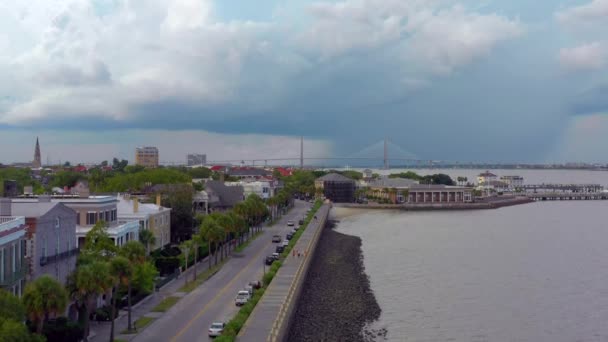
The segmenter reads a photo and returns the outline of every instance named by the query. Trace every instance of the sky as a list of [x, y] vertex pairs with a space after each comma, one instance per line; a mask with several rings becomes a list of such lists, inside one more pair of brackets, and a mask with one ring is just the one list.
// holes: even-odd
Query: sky
[[141, 145], [158, 146], [162, 162], [184, 162], [188, 153], [206, 153], [209, 160], [299, 157], [299, 137], [304, 135], [306, 156], [361, 156], [362, 151], [381, 158], [381, 149], [369, 149], [386, 137], [397, 147], [389, 156], [397, 158], [413, 155], [420, 159], [477, 162], [608, 162], [608, 0], [335, 0], [304, 1], [300, 0], [34, 0], [0, 2], [0, 115], [0, 162], [31, 161], [36, 136], [40, 137], [43, 161], [95, 162], [118, 157], [133, 160], [134, 148]]

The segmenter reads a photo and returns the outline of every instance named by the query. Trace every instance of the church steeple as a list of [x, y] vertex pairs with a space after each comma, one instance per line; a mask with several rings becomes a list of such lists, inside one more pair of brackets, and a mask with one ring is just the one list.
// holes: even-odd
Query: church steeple
[[36, 142], [34, 160], [32, 166], [35, 168], [40, 168], [42, 164], [41, 163], [41, 158], [40, 147], [38, 138], [37, 136]]

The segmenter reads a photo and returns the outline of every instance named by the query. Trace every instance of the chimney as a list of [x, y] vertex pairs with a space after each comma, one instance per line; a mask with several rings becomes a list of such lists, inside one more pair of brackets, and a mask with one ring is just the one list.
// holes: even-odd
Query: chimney
[[161, 207], [161, 196], [162, 195], [158, 194], [156, 196], [156, 205], [159, 207]]
[[133, 212], [136, 213], [138, 212], [139, 202], [137, 197], [134, 197], [133, 200]]
[[0, 216], [12, 216], [11, 204], [11, 200], [8, 198], [0, 198]]
[[88, 198], [90, 194], [88, 187], [84, 187], [79, 191], [78, 196], [79, 194], [79, 198]]

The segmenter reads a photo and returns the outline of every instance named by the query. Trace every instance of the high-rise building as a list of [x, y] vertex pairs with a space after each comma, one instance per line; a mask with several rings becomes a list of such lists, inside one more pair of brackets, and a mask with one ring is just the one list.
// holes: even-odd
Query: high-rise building
[[136, 165], [140, 165], [146, 167], [158, 167], [159, 163], [159, 153], [157, 148], [150, 146], [143, 147], [137, 147], [135, 153], [135, 161]]
[[206, 154], [188, 154], [187, 157], [187, 165], [190, 166], [205, 165], [206, 163]]
[[41, 156], [39, 142], [38, 137], [37, 137], [35, 149], [34, 159], [32, 163], [32, 166], [35, 168], [39, 168], [42, 166], [41, 161]]

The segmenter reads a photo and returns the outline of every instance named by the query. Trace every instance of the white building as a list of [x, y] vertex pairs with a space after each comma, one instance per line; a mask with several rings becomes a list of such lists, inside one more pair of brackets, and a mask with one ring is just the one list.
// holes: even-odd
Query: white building
[[500, 181], [506, 184], [507, 184], [510, 189], [515, 189], [520, 188], [524, 185], [524, 181], [523, 177], [519, 176], [501, 176]]
[[480, 174], [479, 174], [477, 178], [478, 184], [481, 185], [494, 182], [498, 180], [498, 176], [488, 171], [485, 172]]
[[156, 204], [150, 203], [139, 203], [138, 198], [132, 198], [127, 195], [119, 195], [117, 197], [118, 202], [117, 206], [118, 212], [118, 219], [125, 222], [134, 221], [138, 223], [139, 229], [151, 230], [155, 237], [155, 245], [150, 247], [150, 250], [161, 248], [170, 243], [171, 239], [170, 226], [171, 209], [160, 206], [160, 196], [158, 195], [156, 199]]
[[206, 154], [188, 154], [187, 157], [187, 166], [196, 166], [205, 165], [206, 163]]
[[243, 180], [236, 182], [225, 182], [225, 186], [242, 186], [244, 191], [244, 196], [246, 199], [249, 195], [254, 194], [258, 195], [261, 199], [267, 199], [273, 197], [278, 191], [278, 181], [274, 180]]

